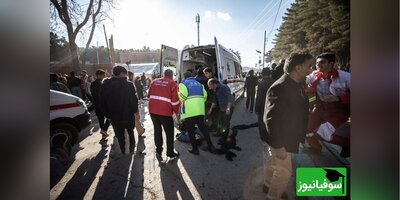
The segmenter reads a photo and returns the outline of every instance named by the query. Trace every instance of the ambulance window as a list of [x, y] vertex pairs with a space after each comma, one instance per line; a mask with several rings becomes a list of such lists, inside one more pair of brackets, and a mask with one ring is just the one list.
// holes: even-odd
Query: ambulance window
[[236, 62], [234, 62], [235, 68], [235, 78], [241, 78], [242, 69], [241, 68], [240, 64]]

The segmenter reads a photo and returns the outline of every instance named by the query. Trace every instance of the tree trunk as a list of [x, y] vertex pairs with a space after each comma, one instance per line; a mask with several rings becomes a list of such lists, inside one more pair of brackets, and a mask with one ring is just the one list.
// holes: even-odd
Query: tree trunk
[[84, 67], [86, 66], [86, 58], [87, 50], [86, 48], [82, 54], [81, 53], [80, 59], [81, 57], [81, 63], [82, 61], [81, 66]]
[[69, 49], [70, 47], [70, 51], [72, 62], [72, 69], [74, 72], [78, 72], [81, 71], [80, 64], [79, 66], [78, 52], [78, 48], [75, 42], [70, 42]]

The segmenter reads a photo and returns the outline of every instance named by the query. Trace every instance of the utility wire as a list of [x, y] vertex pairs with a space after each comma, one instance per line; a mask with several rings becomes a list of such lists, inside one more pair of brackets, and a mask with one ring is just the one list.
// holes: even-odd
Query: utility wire
[[269, 20], [272, 15], [271, 15], [265, 19], [265, 18], [273, 9], [276, 5], [276, 2], [274, 5], [269, 8], [269, 10], [267, 10], [261, 18], [260, 18], [247, 29], [244, 36], [238, 38], [242, 38], [241, 42], [240, 42], [241, 44], [245, 42], [251, 35], [251, 29], [257, 29], [260, 25], [260, 21], [262, 25], [264, 22]]
[[[240, 39], [243, 34], [243, 32], [246, 36], [248, 31], [249, 33], [249, 31], [254, 25], [258, 23], [259, 20], [263, 18], [264, 18], [265, 14], [265, 13], [268, 13], [268, 11], [266, 12], [264, 13], [264, 12], [269, 6], [273, 1], [268, 1], [270, 2], [266, 5], [265, 6], [252, 21], [246, 28], [242, 30], [238, 37], [239, 37]], [[264, 14], [261, 18], [259, 18], [259, 17], [263, 12]], [[272, 7], [274, 7], [273, 5]]]
[[280, 0], [280, 1], [277, 12], [276, 13], [274, 21], [270, 31], [268, 34], [266, 42], [267, 43], [269, 38], [271, 34], [274, 29], [274, 28], [276, 21], [280, 8], [282, 1], [283, 0]]

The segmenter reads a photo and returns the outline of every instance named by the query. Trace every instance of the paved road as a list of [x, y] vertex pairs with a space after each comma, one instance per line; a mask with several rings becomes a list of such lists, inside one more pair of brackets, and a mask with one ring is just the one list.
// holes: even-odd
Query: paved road
[[[138, 144], [135, 154], [121, 156], [117, 141], [110, 126], [109, 131], [112, 135], [106, 140], [102, 140], [99, 131], [96, 117], [92, 114], [93, 124], [81, 133], [79, 145], [74, 146], [71, 160], [67, 165], [52, 173], [51, 182], [50, 199], [187, 199], [265, 199], [262, 189], [262, 145], [260, 141], [257, 127], [238, 131], [237, 142], [242, 151], [234, 151], [238, 156], [232, 161], [227, 161], [223, 155], [215, 155], [205, 151], [200, 151], [199, 157], [188, 153], [189, 144], [175, 141], [175, 149], [181, 153], [178, 160], [165, 164], [160, 163], [155, 156], [155, 147], [153, 139], [153, 127], [145, 105], [141, 108], [142, 120], [146, 128], [145, 137], [138, 138], [135, 130], [136, 141]], [[307, 148], [301, 147], [301, 153], [293, 158], [296, 166], [323, 166], [332, 167], [349, 165], [337, 158], [329, 149], [325, 148], [321, 154], [315, 154], [302, 150]], [[245, 111], [244, 98], [237, 101], [231, 125], [255, 123], [257, 119], [256, 115]], [[294, 188], [294, 175], [287, 189], [290, 199], [295, 199]], [[215, 145], [218, 138], [212, 136]], [[318, 198], [322, 199], [333, 199], [331, 198]]]

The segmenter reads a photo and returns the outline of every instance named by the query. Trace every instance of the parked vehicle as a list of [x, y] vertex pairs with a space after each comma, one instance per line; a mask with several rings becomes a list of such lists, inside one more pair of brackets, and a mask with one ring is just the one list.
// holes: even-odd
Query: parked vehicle
[[79, 136], [79, 132], [91, 124], [90, 114], [84, 101], [78, 97], [73, 95], [53, 90], [50, 90], [50, 151], [52, 159], [60, 159], [64, 161], [68, 159], [71, 153], [71, 148], [77, 143]]
[[235, 98], [235, 100], [242, 96], [244, 92], [244, 79], [240, 62], [238, 56], [228, 49], [218, 43], [216, 38], [214, 38], [215, 44], [213, 45], [208, 45], [192, 47], [183, 49], [180, 55], [180, 59], [178, 59], [178, 51], [171, 47], [164, 45], [161, 46], [162, 51], [160, 65], [160, 71], [163, 72], [167, 68], [176, 68], [176, 80], [178, 83], [182, 81], [184, 72], [190, 69], [194, 70], [196, 65], [201, 64], [205, 67], [211, 67], [216, 78], [222, 83], [227, 84]]

